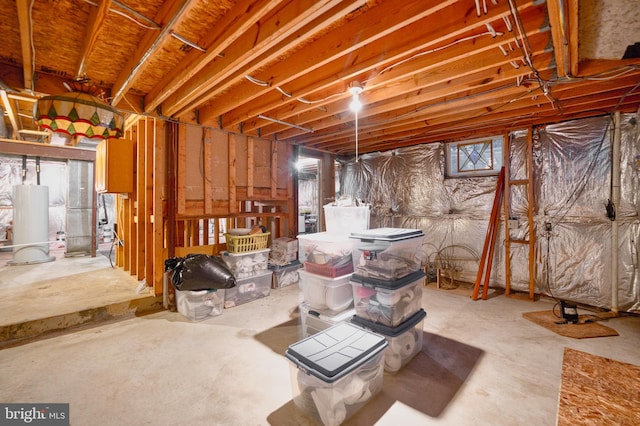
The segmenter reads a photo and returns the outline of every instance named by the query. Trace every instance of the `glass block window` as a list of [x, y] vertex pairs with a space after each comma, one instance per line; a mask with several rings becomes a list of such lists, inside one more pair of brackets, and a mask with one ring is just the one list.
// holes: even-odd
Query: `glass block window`
[[490, 137], [458, 142], [452, 143], [448, 143], [446, 152], [447, 156], [447, 177], [472, 177], [497, 175], [502, 167], [503, 153], [502, 149], [503, 145], [503, 136]]

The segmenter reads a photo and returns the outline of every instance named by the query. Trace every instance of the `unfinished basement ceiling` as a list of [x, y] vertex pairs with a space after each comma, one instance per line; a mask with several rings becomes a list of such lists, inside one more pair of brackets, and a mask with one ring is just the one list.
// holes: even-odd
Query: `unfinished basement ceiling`
[[39, 96], [66, 92], [65, 84], [78, 79], [103, 91], [106, 99], [127, 115], [150, 114], [290, 143], [331, 153], [353, 155], [356, 149], [355, 114], [349, 110], [349, 85], [358, 82], [365, 88], [360, 97], [364, 106], [358, 117], [358, 153], [362, 153], [432, 142], [501, 134], [510, 129], [602, 114], [613, 110], [636, 111], [640, 103], [640, 58], [622, 60], [619, 50], [640, 40], [635, 0], [578, 1], [548, 0], [408, 0], [401, 3], [387, 0], [281, 0], [198, 1], [194, 0], [0, 0], [2, 44], [0, 51], [0, 91], [7, 137], [41, 141], [31, 116], [34, 102]]

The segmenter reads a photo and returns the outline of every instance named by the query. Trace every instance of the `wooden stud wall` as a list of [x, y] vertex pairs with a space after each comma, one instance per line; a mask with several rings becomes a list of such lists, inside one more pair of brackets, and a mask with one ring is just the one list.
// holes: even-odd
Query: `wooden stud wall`
[[[293, 150], [287, 143], [255, 138], [200, 126], [168, 123], [151, 117], [142, 117], [127, 130], [125, 137], [136, 141], [135, 153], [134, 192], [116, 197], [118, 220], [118, 239], [124, 243], [117, 245], [116, 264], [153, 288], [156, 295], [161, 294], [165, 260], [171, 255], [181, 257], [191, 253], [216, 254], [227, 248], [221, 234], [223, 229], [261, 224], [267, 227], [273, 238], [295, 235], [295, 224], [290, 159]], [[170, 168], [168, 162], [173, 158], [175, 162], [175, 199], [170, 201]], [[169, 214], [170, 206], [175, 206], [174, 214]]]

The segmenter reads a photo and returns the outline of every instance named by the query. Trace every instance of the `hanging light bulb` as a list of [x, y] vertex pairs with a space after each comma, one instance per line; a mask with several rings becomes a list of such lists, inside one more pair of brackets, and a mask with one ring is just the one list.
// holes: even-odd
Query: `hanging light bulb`
[[349, 106], [352, 111], [356, 113], [360, 111], [362, 107], [362, 104], [359, 98], [359, 94], [363, 92], [363, 88], [359, 82], [352, 82], [349, 86], [348, 90], [352, 95], [353, 98]]
[[359, 95], [354, 93], [353, 98], [349, 106], [351, 110], [351, 111], [356, 112], [356, 113], [360, 111], [362, 107], [362, 104], [359, 98]]

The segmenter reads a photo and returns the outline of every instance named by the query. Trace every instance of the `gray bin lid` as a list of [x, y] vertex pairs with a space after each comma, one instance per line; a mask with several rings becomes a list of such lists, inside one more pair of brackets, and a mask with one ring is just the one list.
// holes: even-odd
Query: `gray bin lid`
[[364, 319], [355, 315], [352, 317], [351, 322], [357, 325], [388, 337], [396, 337], [415, 327], [418, 323], [424, 319], [427, 315], [426, 311], [422, 308], [408, 319], [396, 327], [391, 327], [378, 323]]
[[356, 369], [386, 348], [388, 344], [385, 337], [364, 329], [353, 324], [347, 322], [340, 323], [289, 346], [284, 355], [302, 370], [328, 383], [334, 382]]
[[375, 228], [357, 232], [353, 232], [350, 234], [350, 238], [360, 239], [363, 241], [398, 241], [418, 237], [424, 236], [424, 232], [419, 229], [397, 228]]
[[426, 278], [426, 273], [421, 269], [419, 269], [403, 277], [393, 280], [382, 280], [368, 277], [356, 274], [353, 274], [350, 279], [351, 282], [355, 283], [367, 288], [382, 288], [388, 290], [396, 290], [409, 285], [420, 279]]

